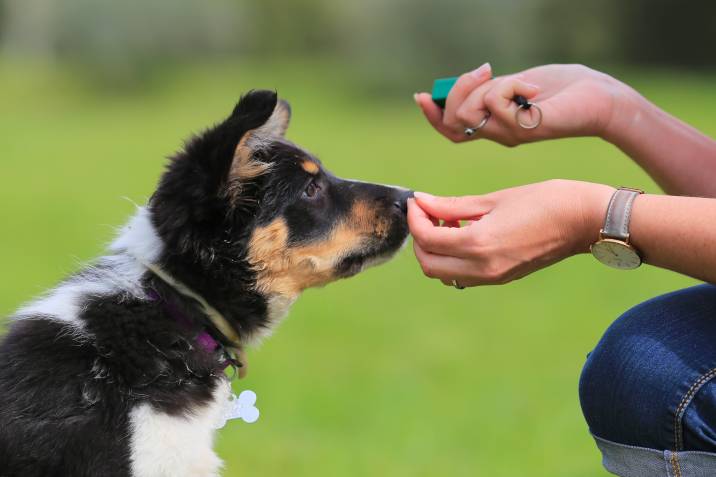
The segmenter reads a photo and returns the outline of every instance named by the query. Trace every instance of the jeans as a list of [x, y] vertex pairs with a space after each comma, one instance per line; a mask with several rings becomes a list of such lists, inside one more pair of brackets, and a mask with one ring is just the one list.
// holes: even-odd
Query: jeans
[[594, 350], [589, 354], [580, 379], [579, 392], [583, 413], [603, 457], [603, 464], [608, 471], [623, 477], [675, 477], [716, 476], [716, 342], [716, 285], [701, 285], [654, 298], [627, 311], [610, 326]]

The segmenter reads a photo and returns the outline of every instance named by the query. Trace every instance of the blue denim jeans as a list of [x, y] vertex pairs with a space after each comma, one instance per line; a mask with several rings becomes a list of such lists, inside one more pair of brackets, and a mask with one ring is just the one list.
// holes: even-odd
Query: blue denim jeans
[[580, 380], [579, 393], [584, 416], [603, 456], [603, 464], [608, 471], [623, 477], [677, 477], [716, 476], [716, 342], [716, 285], [701, 285], [654, 298], [629, 310], [613, 323], [588, 357]]

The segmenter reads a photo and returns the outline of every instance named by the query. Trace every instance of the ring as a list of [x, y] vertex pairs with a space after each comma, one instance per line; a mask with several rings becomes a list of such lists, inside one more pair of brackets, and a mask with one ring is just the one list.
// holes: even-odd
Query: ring
[[453, 287], [459, 290], [461, 290], [465, 288], [465, 287], [460, 285], [457, 281], [458, 280], [453, 279], [452, 282]]
[[[537, 104], [527, 102], [523, 104], [519, 104], [518, 108], [515, 113], [515, 119], [518, 125], [524, 129], [534, 129], [538, 127], [542, 122], [543, 114], [541, 109]], [[524, 123], [520, 120], [520, 113], [522, 110], [526, 111], [533, 108], [537, 111], [538, 115], [536, 122], [532, 124], [528, 124]]]
[[468, 136], [473, 136], [477, 130], [482, 129], [487, 123], [491, 115], [492, 114], [488, 111], [481, 121], [477, 126], [465, 128], [464, 133]]

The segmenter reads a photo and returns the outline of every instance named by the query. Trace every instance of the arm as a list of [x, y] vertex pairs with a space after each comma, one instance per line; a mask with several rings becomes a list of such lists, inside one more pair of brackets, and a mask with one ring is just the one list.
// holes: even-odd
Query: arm
[[[607, 206], [614, 189], [608, 186], [576, 181], [553, 180], [504, 190], [485, 195], [448, 198], [417, 193], [409, 205], [408, 220], [414, 239], [415, 253], [426, 275], [449, 283], [454, 279], [464, 286], [507, 283], [575, 254], [588, 252], [590, 244], [596, 241], [605, 218]], [[643, 254], [646, 263], [675, 271], [716, 284], [716, 199], [644, 195], [638, 197], [634, 204], [630, 229], [632, 242]], [[440, 226], [438, 218], [452, 224], [459, 220], [470, 220], [468, 225], [461, 228]]]
[[[716, 197], [716, 142], [658, 108], [625, 84], [607, 75], [579, 65], [549, 65], [534, 68], [515, 74], [493, 79], [482, 69], [461, 76], [448, 97], [444, 111], [434, 104], [427, 93], [419, 93], [415, 99], [428, 120], [438, 132], [456, 143], [483, 137], [510, 146], [541, 140], [579, 136], [598, 136], [613, 143], [631, 157], [670, 194]], [[524, 130], [515, 124], [514, 116], [517, 106], [511, 99], [517, 93], [540, 105], [544, 112], [544, 122], [535, 130]], [[492, 115], [485, 127], [472, 137], [465, 136], [464, 129], [480, 123], [488, 110]]]
[[681, 273], [707, 282], [716, 283], [716, 199], [651, 195], [644, 195], [636, 198], [633, 209], [630, 229], [633, 243], [643, 253], [646, 263]]
[[660, 109], [623, 84], [620, 98], [602, 135], [604, 139], [614, 144], [634, 160], [669, 194], [705, 197], [716, 197], [716, 141]]

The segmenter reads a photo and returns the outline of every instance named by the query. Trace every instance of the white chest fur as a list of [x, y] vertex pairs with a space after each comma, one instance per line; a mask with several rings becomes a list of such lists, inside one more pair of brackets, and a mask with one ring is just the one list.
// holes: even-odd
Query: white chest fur
[[214, 392], [213, 400], [200, 408], [194, 409], [181, 416], [173, 416], [158, 411], [148, 404], [141, 404], [130, 412], [130, 443], [132, 476], [140, 477], [214, 477], [219, 475], [222, 463], [213, 450], [213, 444], [216, 424], [222, 419], [231, 390], [228, 380], [223, 380]]

